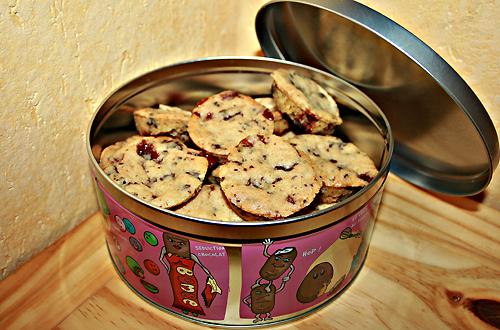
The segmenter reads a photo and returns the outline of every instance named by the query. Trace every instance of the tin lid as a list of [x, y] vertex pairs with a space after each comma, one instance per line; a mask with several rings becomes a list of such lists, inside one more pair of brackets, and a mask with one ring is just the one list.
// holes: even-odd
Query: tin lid
[[266, 55], [309, 65], [334, 74], [358, 87], [376, 102], [388, 118], [394, 135], [395, 147], [391, 168], [394, 173], [419, 186], [441, 193], [456, 195], [471, 195], [482, 191], [489, 183], [499, 160], [498, 138], [494, 126], [485, 109], [475, 94], [459, 75], [433, 50], [407, 30], [383, 15], [353, 0], [313, 0], [306, 3], [301, 1], [272, 1], [263, 6], [256, 17], [257, 36]]

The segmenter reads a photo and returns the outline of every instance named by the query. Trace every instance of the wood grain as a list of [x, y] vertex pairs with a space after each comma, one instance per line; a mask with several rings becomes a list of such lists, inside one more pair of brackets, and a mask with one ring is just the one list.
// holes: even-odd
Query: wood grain
[[[476, 198], [443, 197], [426, 192], [390, 175], [387, 184], [367, 259], [361, 273], [341, 296], [325, 307], [307, 317], [273, 328], [280, 329], [337, 329], [341, 328], [370, 329], [436, 329], [487, 329], [500, 328], [500, 212], [495, 203], [485, 203]], [[0, 285], [0, 328], [16, 328], [38, 324], [63, 329], [113, 328], [174, 329], [199, 329], [205, 327], [177, 318], [154, 307], [132, 293], [113, 271], [106, 253], [98, 217], [94, 216], [49, 250], [30, 262]]]
[[96, 214], [82, 223], [54, 244], [26, 264], [13, 274], [0, 283], [0, 329], [11, 328], [15, 329], [36, 327], [41, 329], [52, 328], [72, 312], [94, 292], [111, 279], [114, 274], [114, 270], [109, 261], [104, 242], [104, 232], [101, 228], [101, 215]]

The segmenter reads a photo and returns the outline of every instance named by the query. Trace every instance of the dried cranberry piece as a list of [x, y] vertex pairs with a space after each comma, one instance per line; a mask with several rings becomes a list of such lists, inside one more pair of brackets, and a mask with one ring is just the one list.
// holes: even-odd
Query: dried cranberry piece
[[234, 98], [238, 96], [239, 94], [238, 92], [234, 91], [228, 91], [221, 93], [220, 96], [222, 100], [229, 100]]
[[253, 143], [246, 138], [244, 139], [239, 143], [243, 146], [248, 147], [253, 147], [254, 145]]
[[263, 111], [263, 115], [266, 119], [274, 121], [274, 116], [272, 112], [268, 109], [267, 108]]
[[143, 139], [137, 146], [136, 151], [138, 155], [148, 160], [155, 160], [160, 156], [159, 153], [155, 150], [154, 145], [149, 143], [145, 140]]
[[199, 103], [196, 103], [195, 107], [197, 107], [201, 105], [207, 101], [208, 99], [208, 97], [204, 98], [199, 101], [197, 102]]

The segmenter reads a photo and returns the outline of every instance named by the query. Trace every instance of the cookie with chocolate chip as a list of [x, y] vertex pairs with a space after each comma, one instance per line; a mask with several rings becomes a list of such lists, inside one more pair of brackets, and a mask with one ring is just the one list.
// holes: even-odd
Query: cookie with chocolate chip
[[220, 167], [218, 171], [223, 192], [229, 201], [237, 207], [248, 213], [261, 217], [272, 219], [284, 218], [293, 214], [309, 205], [321, 188], [321, 183], [308, 160], [283, 139], [274, 135], [269, 136], [253, 135], [242, 140], [228, 155], [228, 162]]
[[303, 134], [288, 139], [288, 142], [299, 151], [306, 154], [312, 162], [312, 166], [324, 184], [321, 189], [320, 200], [323, 203], [335, 203], [365, 186], [377, 175], [378, 171], [375, 165], [368, 155], [361, 151], [353, 143], [346, 143], [337, 137]]
[[286, 133], [290, 128], [288, 121], [284, 118], [283, 114], [279, 111], [273, 98], [269, 97], [263, 98], [256, 98], [255, 100], [270, 110], [273, 116], [274, 124], [274, 134], [280, 136]]
[[322, 134], [326, 135], [331, 134], [336, 126], [341, 124], [342, 120], [339, 115], [339, 111], [336, 103], [333, 99], [319, 84], [295, 71], [280, 69], [275, 71], [271, 74], [273, 81], [272, 89], [273, 97], [280, 111], [288, 115], [295, 125], [307, 133]]
[[225, 197], [219, 185], [215, 184], [209, 184], [207, 185], [203, 185], [199, 193], [185, 205], [176, 210], [177, 213], [191, 216], [199, 218], [223, 221], [228, 221], [237, 222], [243, 220], [233, 211]]
[[193, 110], [188, 126], [188, 131], [191, 138], [196, 145], [207, 152], [214, 155], [221, 156], [226, 156], [231, 148], [235, 147], [242, 139], [249, 135], [268, 135], [272, 134], [274, 127], [274, 122], [272, 112], [250, 97], [234, 91], [225, 91], [201, 100]]
[[187, 132], [188, 124], [191, 114], [190, 112], [177, 107], [174, 107], [160, 104], [158, 109], [150, 108], [145, 108], [134, 111], [133, 115], [136, 128], [140, 135], [149, 136], [157, 136], [164, 135], [177, 138], [184, 142], [189, 141], [189, 136]]
[[132, 136], [125, 141], [119, 142], [104, 149], [100, 159], [100, 166], [109, 177], [126, 191], [156, 206], [163, 208], [170, 208], [184, 202], [193, 196], [199, 191], [207, 171], [208, 163], [207, 159], [200, 155], [198, 151], [190, 149], [178, 140], [170, 137], [154, 137]]

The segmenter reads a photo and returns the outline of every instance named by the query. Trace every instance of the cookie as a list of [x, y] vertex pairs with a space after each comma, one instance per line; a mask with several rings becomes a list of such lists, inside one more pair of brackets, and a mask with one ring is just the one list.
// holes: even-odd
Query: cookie
[[305, 77], [294, 71], [280, 69], [273, 72], [271, 75], [274, 81], [272, 87], [273, 97], [280, 111], [288, 115], [293, 122], [300, 128], [307, 133], [322, 134], [331, 134], [336, 126], [342, 123], [337, 105], [333, 99], [321, 86], [311, 79]]
[[273, 116], [274, 124], [274, 129], [273, 133], [280, 136], [289, 131], [290, 127], [288, 121], [284, 118], [282, 113], [279, 111], [273, 98], [267, 97], [263, 98], [256, 98], [255, 100], [270, 110]]
[[257, 216], [274, 219], [286, 217], [308, 206], [312, 201], [321, 188], [321, 181], [315, 174], [311, 165], [306, 158], [302, 156], [288, 143], [281, 138], [274, 135], [266, 137], [259, 135], [246, 137], [229, 153], [228, 162], [220, 167], [218, 171], [223, 192], [230, 202], [244, 211]]
[[184, 202], [196, 194], [200, 188], [206, 174], [208, 165], [206, 158], [199, 156], [197, 151], [188, 148], [181, 142], [170, 137], [154, 137], [132, 136], [125, 141], [119, 142], [104, 149], [100, 159], [100, 166], [109, 177], [126, 191], [156, 206], [163, 208], [170, 208]]
[[180, 108], [163, 105], [159, 105], [159, 109], [145, 108], [134, 111], [134, 119], [137, 130], [140, 135], [149, 136], [156, 136], [165, 135], [178, 138], [185, 143], [189, 140], [189, 136], [187, 132], [188, 124], [191, 113]]
[[303, 134], [286, 140], [299, 151], [304, 153], [309, 157], [316, 172], [323, 182], [323, 186], [321, 189], [320, 201], [323, 203], [334, 203], [349, 195], [365, 186], [377, 175], [378, 171], [373, 162], [366, 154], [361, 151], [352, 143], [346, 143], [337, 137]]
[[215, 184], [211, 184], [207, 185], [203, 185], [199, 193], [185, 205], [175, 211], [177, 213], [200, 218], [223, 221], [231, 221], [235, 222], [243, 220], [231, 209], [228, 202], [226, 199], [219, 186]]
[[193, 110], [188, 126], [188, 131], [191, 138], [196, 145], [202, 149], [212, 154], [220, 156], [226, 156], [231, 148], [236, 146], [242, 139], [249, 135], [258, 135], [256, 134], [268, 135], [272, 134], [274, 127], [273, 115], [269, 110], [248, 96], [239, 93], [234, 91], [225, 91], [209, 97], [199, 102]]

